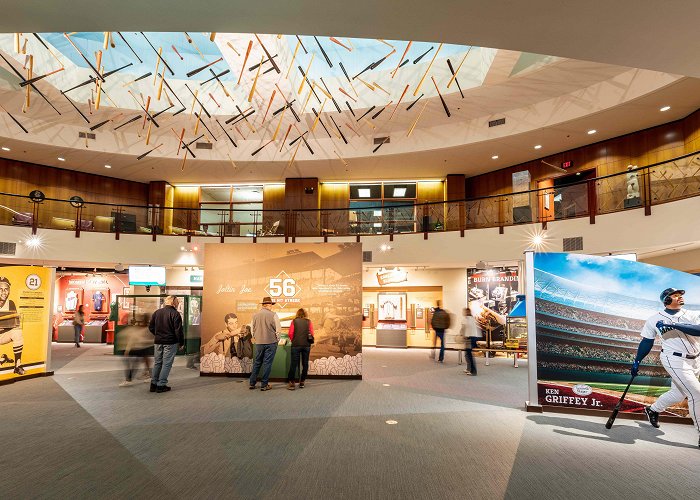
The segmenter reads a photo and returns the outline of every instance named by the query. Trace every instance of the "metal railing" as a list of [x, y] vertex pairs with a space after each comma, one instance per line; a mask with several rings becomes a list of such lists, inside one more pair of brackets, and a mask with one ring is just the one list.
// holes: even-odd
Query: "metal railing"
[[27, 195], [0, 193], [0, 225], [15, 225], [31, 227], [33, 233], [42, 228], [71, 230], [78, 237], [84, 231], [114, 233], [117, 240], [122, 233], [150, 235], [154, 241], [159, 235], [192, 237], [199, 236], [216, 238], [241, 237], [254, 239], [274, 236], [286, 238], [311, 237], [390, 235], [410, 233], [429, 233], [447, 231], [465, 231], [479, 228], [500, 227], [536, 222], [545, 225], [550, 221], [588, 216], [593, 224], [596, 216], [631, 209], [642, 209], [650, 216], [652, 206], [700, 195], [700, 151], [667, 161], [618, 173], [556, 187], [551, 187], [515, 193], [492, 195], [479, 198], [392, 206], [390, 211], [374, 207], [285, 210], [266, 210], [203, 208], [180, 208], [103, 203], [87, 201], [81, 204], [74, 201], [47, 198], [39, 202], [32, 201]]

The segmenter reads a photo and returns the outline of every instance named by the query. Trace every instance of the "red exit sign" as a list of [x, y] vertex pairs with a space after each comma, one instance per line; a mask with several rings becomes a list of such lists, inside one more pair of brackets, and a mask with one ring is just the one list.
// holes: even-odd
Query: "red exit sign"
[[561, 167], [565, 169], [573, 167], [573, 161], [565, 161], [561, 163]]

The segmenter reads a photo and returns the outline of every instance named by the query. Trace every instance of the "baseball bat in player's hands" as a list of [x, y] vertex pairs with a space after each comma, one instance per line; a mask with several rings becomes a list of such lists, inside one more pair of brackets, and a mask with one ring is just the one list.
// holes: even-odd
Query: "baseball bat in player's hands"
[[1, 316], [0, 317], [0, 321], [2, 320], [6, 320], [10, 319], [19, 318], [19, 313], [12, 313]]
[[627, 393], [636, 375], [632, 375], [632, 376], [626, 388], [615, 407], [614, 407], [613, 411], [605, 425], [606, 429], [610, 429], [612, 427], [615, 420], [621, 408]]

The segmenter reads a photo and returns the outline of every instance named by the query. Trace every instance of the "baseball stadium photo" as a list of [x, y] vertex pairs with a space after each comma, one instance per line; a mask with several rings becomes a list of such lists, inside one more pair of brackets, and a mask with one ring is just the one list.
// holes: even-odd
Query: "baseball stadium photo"
[[[538, 392], [539, 403], [543, 405], [609, 410], [615, 406], [630, 380], [630, 371], [638, 352], [645, 321], [665, 308], [659, 296], [665, 291], [682, 291], [686, 301], [684, 307], [692, 313], [700, 312], [700, 277], [661, 267], [610, 257], [552, 253], [535, 255], [535, 309]], [[638, 366], [638, 373], [630, 387], [622, 407], [623, 412], [640, 413], [671, 387], [671, 379], [659, 360], [661, 347], [658, 338]], [[688, 404], [685, 400], [666, 409], [665, 415], [688, 417]]]

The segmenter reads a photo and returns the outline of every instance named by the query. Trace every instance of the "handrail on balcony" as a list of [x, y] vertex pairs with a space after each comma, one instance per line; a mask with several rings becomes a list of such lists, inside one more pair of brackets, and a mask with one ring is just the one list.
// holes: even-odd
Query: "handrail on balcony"
[[[557, 218], [554, 192], [563, 195], [575, 192], [581, 197], [566, 207], [566, 213], [560, 213], [559, 218], [589, 216], [592, 224], [596, 215], [634, 208], [644, 208], [646, 216], [651, 213], [651, 206], [700, 194], [700, 165], [689, 158], [700, 159], [700, 150], [673, 159], [556, 187], [550, 187], [461, 199], [392, 205], [391, 210], [410, 209], [414, 211], [411, 218], [384, 217], [387, 207], [320, 208], [283, 210], [252, 210], [254, 221], [248, 221], [245, 215], [251, 215], [251, 209], [225, 208], [171, 207], [86, 201], [79, 207], [71, 206], [69, 200], [46, 198], [40, 203], [33, 203], [28, 196], [12, 193], [0, 193], [0, 197], [11, 198], [0, 205], [12, 218], [12, 224], [30, 225], [34, 228], [41, 226], [38, 220], [40, 215], [51, 220], [51, 227], [76, 230], [76, 237], [84, 230], [113, 231], [117, 240], [123, 232], [138, 232], [152, 234], [154, 241], [161, 232], [186, 236], [189, 242], [192, 236], [216, 236], [222, 239], [228, 236], [280, 236], [287, 238], [301, 236], [357, 235], [394, 234], [404, 232], [426, 233], [436, 231], [464, 231], [472, 228], [495, 227], [537, 222], [544, 224]], [[628, 194], [616, 180], [629, 181], [632, 175], [638, 184], [637, 198]], [[18, 203], [9, 203], [10, 199], [25, 200], [32, 205], [32, 213], [22, 211]], [[364, 220], [357, 220], [357, 214], [380, 209], [380, 216], [371, 215]], [[95, 215], [95, 221], [83, 220], [83, 214], [99, 212], [110, 215]], [[198, 214], [214, 214], [202, 222]], [[516, 205], [516, 200], [524, 198], [527, 205]], [[52, 204], [59, 204], [56, 211], [46, 207]], [[516, 218], [515, 208], [522, 208]], [[237, 235], [231, 228], [239, 227]], [[586, 185], [586, 190], [575, 190]], [[268, 230], [276, 223], [274, 231]]]

